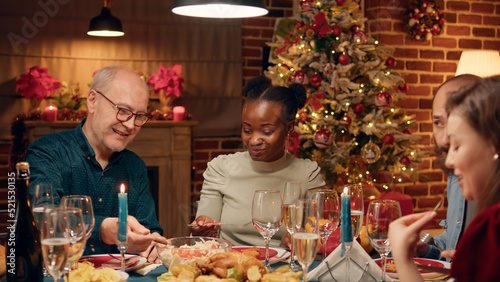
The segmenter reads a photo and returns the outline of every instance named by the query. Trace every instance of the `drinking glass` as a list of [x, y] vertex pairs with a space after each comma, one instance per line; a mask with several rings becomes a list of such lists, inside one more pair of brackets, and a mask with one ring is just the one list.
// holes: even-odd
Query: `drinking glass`
[[59, 281], [60, 278], [63, 273], [67, 261], [70, 242], [67, 230], [68, 220], [64, 212], [59, 209], [45, 209], [42, 218], [41, 241], [43, 258], [45, 266], [52, 277], [53, 277], [55, 282]]
[[271, 271], [273, 270], [269, 262], [269, 244], [272, 237], [280, 228], [282, 220], [282, 199], [280, 191], [272, 190], [257, 190], [254, 194], [252, 205], [252, 221], [254, 226], [257, 230], [264, 238], [266, 251], [265, 254], [265, 266]]
[[364, 203], [362, 186], [359, 184], [355, 184], [351, 185], [343, 185], [346, 186], [350, 186], [351, 214], [351, 219], [352, 231], [353, 239], [355, 240], [359, 237], [363, 223], [364, 209]]
[[95, 225], [95, 221], [92, 202], [90, 196], [78, 195], [70, 195], [64, 196], [61, 200], [61, 206], [68, 208], [68, 207], [79, 208], [81, 211], [85, 229], [86, 234], [85, 236], [85, 240], [88, 240], [90, 237]]
[[[294, 204], [296, 201], [300, 199], [302, 192], [302, 187], [301, 182], [297, 181], [286, 181], [283, 194], [283, 222], [285, 223], [287, 231], [290, 235], [291, 241], [293, 242], [293, 235], [294, 231], [291, 223], [290, 216], [290, 211], [295, 207]], [[289, 268], [295, 271], [300, 270], [300, 266], [295, 263], [295, 254], [292, 242], [291, 251], [290, 249], [291, 254], [290, 259]]]
[[44, 208], [45, 206], [54, 205], [53, 189], [52, 184], [44, 183], [34, 185], [33, 199], [31, 205], [32, 211], [34, 215], [35, 219], [40, 230], [41, 230], [41, 224]]
[[69, 282], [69, 274], [73, 265], [77, 268], [77, 264], [83, 253], [85, 249], [85, 245], [86, 241], [85, 237], [86, 233], [83, 219], [81, 209], [77, 208], [69, 207], [60, 207], [65, 213], [68, 222], [67, 229], [70, 241], [70, 245], [68, 253], [68, 257], [65, 269], [65, 276]]
[[385, 281], [386, 265], [386, 259], [391, 250], [388, 237], [389, 224], [400, 217], [401, 217], [401, 212], [399, 202], [392, 200], [372, 200], [369, 204], [367, 212], [366, 223], [367, 236], [371, 244], [380, 255], [382, 259], [382, 277], [381, 281]]
[[293, 244], [297, 257], [297, 259], [302, 267], [303, 273], [303, 282], [307, 282], [307, 277], [308, 267], [311, 265], [315, 258], [317, 251], [319, 236], [319, 225], [318, 214], [315, 202], [310, 199], [301, 199], [295, 205], [295, 209], [291, 214], [294, 229]]
[[315, 202], [318, 213], [319, 229], [319, 233], [321, 237], [322, 241], [323, 248], [322, 255], [323, 260], [326, 258], [327, 244], [328, 237], [335, 231], [338, 226], [340, 218], [340, 212], [339, 207], [340, 205], [338, 195], [336, 191], [328, 189], [323, 189], [312, 192], [311, 199]]

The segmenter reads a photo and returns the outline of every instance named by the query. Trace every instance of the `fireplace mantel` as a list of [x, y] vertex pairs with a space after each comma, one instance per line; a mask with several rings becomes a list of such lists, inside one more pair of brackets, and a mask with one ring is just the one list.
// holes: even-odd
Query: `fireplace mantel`
[[[158, 209], [159, 221], [164, 230], [164, 236], [168, 238], [189, 235], [187, 225], [190, 221], [191, 185], [191, 150], [192, 128], [199, 122], [191, 121], [174, 122], [170, 121], [149, 121], [130, 144], [126, 147], [140, 156], [148, 167], [158, 167]], [[79, 122], [73, 121], [59, 121], [55, 122], [33, 121], [26, 121], [27, 135], [31, 143], [46, 134], [75, 128]]]

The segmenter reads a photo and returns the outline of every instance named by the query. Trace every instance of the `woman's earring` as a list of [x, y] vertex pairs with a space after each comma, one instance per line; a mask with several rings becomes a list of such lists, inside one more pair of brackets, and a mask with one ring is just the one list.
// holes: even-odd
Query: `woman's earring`
[[498, 160], [499, 156], [497, 152], [493, 157], [494, 160]]

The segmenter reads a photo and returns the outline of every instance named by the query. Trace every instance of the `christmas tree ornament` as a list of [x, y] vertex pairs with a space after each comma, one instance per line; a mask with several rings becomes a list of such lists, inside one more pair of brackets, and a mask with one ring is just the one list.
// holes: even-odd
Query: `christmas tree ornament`
[[318, 74], [316, 74], [311, 77], [310, 82], [313, 86], [319, 86], [321, 83], [322, 79], [320, 75]]
[[387, 145], [392, 145], [394, 143], [395, 139], [393, 135], [391, 134], [386, 134], [383, 138], [383, 142]]
[[358, 25], [353, 25], [351, 28], [352, 36], [351, 41], [359, 45], [363, 45], [366, 44], [368, 39], [366, 35], [360, 28]]
[[389, 107], [393, 102], [393, 98], [392, 94], [387, 91], [385, 91], [383, 90], [378, 93], [376, 97], [376, 104], [380, 107]]
[[316, 146], [321, 149], [327, 148], [331, 145], [333, 140], [333, 136], [330, 130], [326, 129], [320, 129], [314, 133], [314, 137], [313, 141]]
[[303, 123], [305, 123], [308, 119], [307, 115], [305, 114], [307, 113], [301, 112], [299, 114], [299, 121]]
[[398, 90], [403, 93], [407, 93], [409, 89], [409, 86], [405, 83], [403, 84], [398, 86]]
[[342, 32], [342, 28], [339, 26], [337, 25], [332, 27], [333, 31], [332, 34], [336, 37], [340, 36]]
[[411, 164], [411, 159], [407, 156], [403, 156], [400, 161], [401, 164], [405, 166], [407, 166]]
[[306, 72], [304, 70], [300, 70], [296, 72], [295, 73], [292, 79], [294, 83], [299, 83], [305, 85], [309, 84], [309, 79], [307, 76]]
[[351, 117], [346, 115], [342, 116], [340, 120], [341, 120], [341, 121], [346, 123], [346, 127], [349, 127], [351, 125], [352, 121]]
[[347, 0], [336, 0], [336, 2], [338, 6], [342, 6], [345, 5], [346, 1]]
[[412, 135], [412, 131], [410, 129], [406, 129], [402, 131], [402, 133], [410, 135]]
[[380, 148], [374, 143], [371, 140], [361, 148], [361, 155], [364, 161], [368, 163], [369, 164], [371, 164], [375, 162], [379, 159], [380, 155]]
[[339, 63], [343, 65], [346, 65], [350, 63], [350, 57], [346, 54], [341, 54], [338, 59]]
[[353, 106], [353, 109], [356, 114], [361, 114], [364, 110], [364, 106], [361, 104], [357, 104]]
[[385, 63], [386, 66], [390, 68], [394, 68], [397, 64], [397, 62], [393, 57], [389, 57], [389, 59], [388, 57]]

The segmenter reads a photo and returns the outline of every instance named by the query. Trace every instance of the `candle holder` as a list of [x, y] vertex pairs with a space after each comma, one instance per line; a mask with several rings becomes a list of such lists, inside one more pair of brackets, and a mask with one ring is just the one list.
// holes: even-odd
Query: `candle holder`
[[121, 265], [121, 271], [125, 271], [125, 253], [128, 248], [127, 243], [127, 237], [126, 233], [127, 227], [127, 223], [126, 221], [124, 222], [118, 222], [118, 231], [119, 229], [118, 236], [118, 250], [120, 251]]
[[128, 247], [127, 248], [127, 243], [126, 241], [124, 242], [119, 242], [118, 247], [119, 252], [120, 250], [121, 262], [121, 271], [125, 271], [125, 253]]

